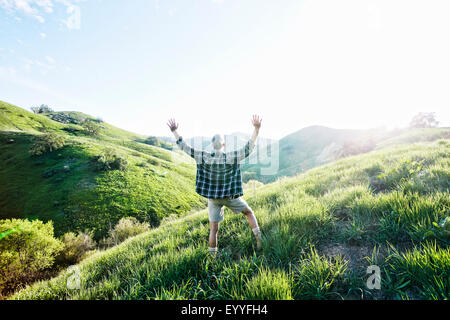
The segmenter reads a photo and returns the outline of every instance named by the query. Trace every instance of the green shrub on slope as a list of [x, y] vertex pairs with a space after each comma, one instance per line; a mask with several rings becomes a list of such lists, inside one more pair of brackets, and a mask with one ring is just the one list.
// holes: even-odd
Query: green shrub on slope
[[63, 147], [65, 143], [65, 139], [63, 135], [58, 134], [54, 133], [47, 133], [40, 136], [36, 136], [35, 141], [31, 148], [30, 147], [30, 152], [32, 155], [39, 156], [47, 152], [52, 152], [59, 149]]
[[51, 222], [45, 224], [38, 220], [33, 221], [17, 219], [0, 220], [0, 233], [9, 233], [0, 240], [0, 296], [5, 292], [16, 288], [22, 284], [38, 277], [40, 272], [52, 266], [57, 255], [63, 248], [64, 244], [53, 237], [53, 226]]

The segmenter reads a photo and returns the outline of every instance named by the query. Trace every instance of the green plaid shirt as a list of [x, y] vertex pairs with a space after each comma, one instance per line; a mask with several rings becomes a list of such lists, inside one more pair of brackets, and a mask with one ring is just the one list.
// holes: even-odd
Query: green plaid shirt
[[197, 165], [196, 186], [196, 192], [202, 196], [211, 199], [236, 198], [243, 195], [243, 191], [240, 164], [241, 161], [249, 156], [255, 145], [251, 139], [242, 149], [235, 151], [226, 153], [222, 152], [209, 152], [196, 150], [190, 146], [180, 137], [176, 142], [179, 147], [196, 161]]

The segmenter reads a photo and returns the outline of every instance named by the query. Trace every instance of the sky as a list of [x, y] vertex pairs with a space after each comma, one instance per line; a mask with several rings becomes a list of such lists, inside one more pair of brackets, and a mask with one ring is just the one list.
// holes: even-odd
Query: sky
[[258, 113], [263, 119], [260, 136], [278, 139], [309, 125], [321, 125], [339, 128], [405, 127], [417, 112], [435, 112], [441, 126], [450, 126], [450, 0], [303, 0], [28, 0], [0, 0], [0, 99], [27, 109], [40, 104], [47, 104], [56, 111], [74, 110], [100, 117], [105, 121], [122, 128], [145, 135], [170, 136], [166, 119], [175, 118], [179, 124], [179, 134], [186, 136], [211, 136], [216, 133], [252, 132], [251, 116]]

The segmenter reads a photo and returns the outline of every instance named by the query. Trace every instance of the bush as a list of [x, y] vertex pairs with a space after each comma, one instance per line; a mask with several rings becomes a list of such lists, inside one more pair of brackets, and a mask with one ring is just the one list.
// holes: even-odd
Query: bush
[[153, 146], [158, 146], [158, 147], [160, 146], [160, 142], [158, 138], [153, 136], [151, 136], [146, 139], [145, 143]]
[[95, 248], [96, 243], [93, 239], [93, 232], [80, 232], [77, 234], [70, 232], [63, 235], [61, 239], [64, 244], [64, 249], [58, 257], [57, 261], [62, 264], [67, 264], [71, 265], [80, 262], [87, 252]]
[[93, 160], [97, 165], [97, 169], [101, 171], [116, 170], [125, 170], [128, 164], [127, 160], [122, 156], [118, 154], [112, 149], [107, 149], [104, 153], [100, 155], [93, 158]]
[[99, 124], [93, 121], [87, 119], [83, 121], [82, 126], [84, 130], [84, 133], [91, 136], [95, 136], [99, 135], [100, 131], [101, 128]]
[[17, 219], [7, 219], [5, 220], [0, 220], [0, 234], [3, 235], [0, 239], [0, 295], [14, 290], [21, 285], [29, 282], [39, 277], [39, 273], [52, 266], [57, 255], [63, 248], [64, 244], [53, 236], [53, 226], [52, 222], [44, 223], [38, 220], [33, 221]]
[[42, 135], [35, 138], [35, 141], [29, 151], [33, 155], [39, 156], [48, 152], [52, 152], [63, 147], [65, 144], [65, 137], [62, 135], [54, 133], [47, 133]]
[[127, 217], [119, 220], [117, 224], [113, 229], [109, 231], [109, 237], [102, 240], [102, 245], [107, 247], [116, 245], [124, 241], [129, 238], [139, 234], [147, 231], [150, 229], [150, 225], [144, 222], [140, 223], [136, 218], [132, 217]]
[[160, 147], [167, 150], [172, 151], [174, 147], [173, 148], [173, 144], [162, 141], [160, 141]]

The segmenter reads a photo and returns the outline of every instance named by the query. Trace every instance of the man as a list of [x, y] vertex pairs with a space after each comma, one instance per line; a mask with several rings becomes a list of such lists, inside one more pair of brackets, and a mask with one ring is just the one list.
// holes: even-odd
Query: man
[[208, 199], [208, 206], [210, 226], [209, 245], [209, 251], [214, 255], [217, 251], [217, 236], [219, 228], [219, 224], [224, 218], [224, 207], [228, 207], [235, 213], [243, 213], [247, 218], [251, 228], [255, 236], [258, 250], [262, 248], [260, 229], [253, 211], [241, 197], [243, 193], [240, 165], [240, 161], [249, 156], [255, 145], [261, 124], [262, 120], [259, 116], [254, 115], [252, 119], [254, 130], [252, 137], [241, 150], [224, 153], [225, 144], [223, 136], [217, 134], [212, 139], [213, 152], [209, 152], [196, 150], [187, 144], [177, 132], [178, 126], [174, 119], [170, 119], [167, 124], [174, 135], [178, 146], [195, 160], [197, 164], [196, 192], [202, 196]]

